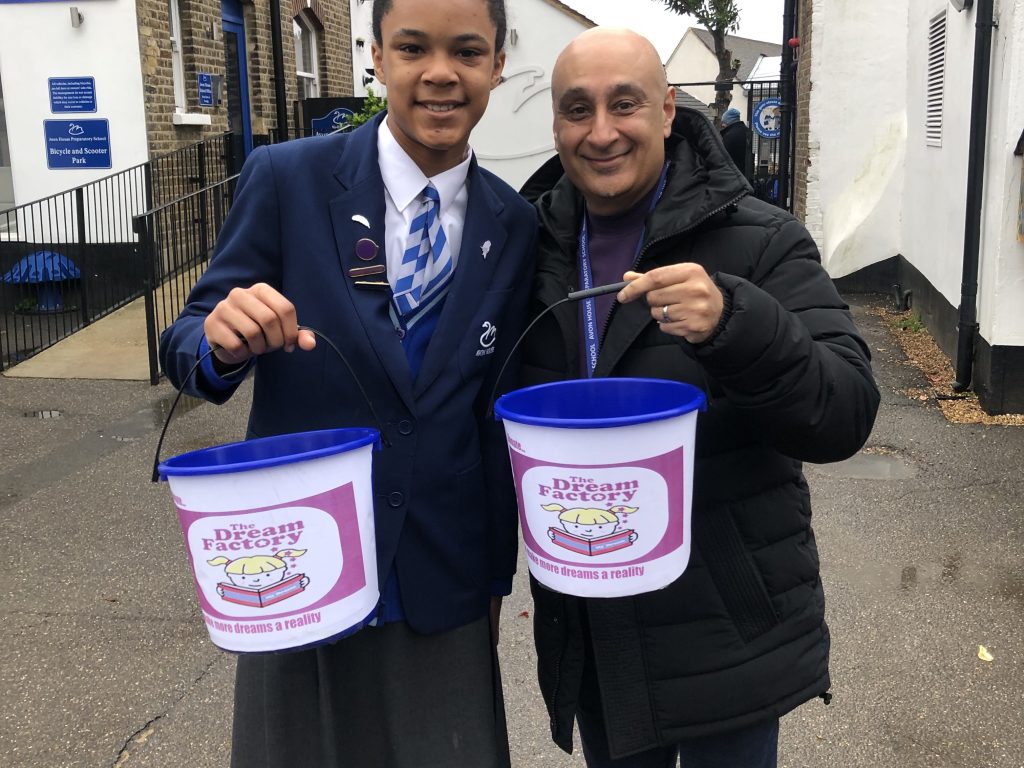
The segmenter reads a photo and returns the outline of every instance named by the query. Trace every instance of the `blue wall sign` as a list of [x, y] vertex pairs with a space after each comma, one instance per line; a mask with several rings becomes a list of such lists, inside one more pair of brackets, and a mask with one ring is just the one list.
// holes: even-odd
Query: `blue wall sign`
[[354, 116], [354, 111], [340, 107], [332, 110], [321, 118], [315, 118], [311, 120], [311, 129], [313, 135], [324, 135], [334, 133], [343, 130], [348, 124], [348, 119]]
[[753, 112], [752, 122], [755, 130], [762, 137], [768, 139], [778, 139], [781, 134], [781, 99], [777, 97], [770, 97], [764, 99], [757, 104]]
[[112, 167], [108, 119], [88, 119], [86, 120], [44, 120], [44, 131], [47, 156], [47, 165], [49, 169], [108, 169]]
[[55, 113], [93, 113], [97, 111], [95, 81], [94, 77], [70, 77], [68, 78], [48, 78], [50, 105], [50, 112]]
[[214, 106], [213, 83], [213, 76], [209, 73], [201, 73], [197, 73], [198, 83], [199, 106]]

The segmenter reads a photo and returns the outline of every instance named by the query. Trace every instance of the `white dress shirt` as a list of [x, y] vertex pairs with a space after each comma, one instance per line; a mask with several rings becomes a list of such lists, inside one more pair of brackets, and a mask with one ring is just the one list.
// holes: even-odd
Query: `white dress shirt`
[[379, 126], [377, 141], [379, 166], [385, 189], [385, 250], [388, 281], [393, 291], [399, 275], [412, 221], [419, 211], [418, 197], [429, 181], [437, 189], [440, 200], [439, 216], [451, 251], [453, 272], [457, 266], [468, 202], [468, 193], [466, 181], [473, 150], [468, 149], [466, 157], [461, 163], [429, 179], [424, 174], [398, 143], [388, 126], [386, 117]]

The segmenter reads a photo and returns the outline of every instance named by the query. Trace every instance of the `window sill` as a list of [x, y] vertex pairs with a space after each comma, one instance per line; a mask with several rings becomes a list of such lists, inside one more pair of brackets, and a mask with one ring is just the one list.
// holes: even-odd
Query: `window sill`
[[198, 126], [211, 125], [212, 121], [211, 116], [207, 114], [197, 113], [191, 113], [175, 112], [172, 117], [172, 124], [179, 126]]

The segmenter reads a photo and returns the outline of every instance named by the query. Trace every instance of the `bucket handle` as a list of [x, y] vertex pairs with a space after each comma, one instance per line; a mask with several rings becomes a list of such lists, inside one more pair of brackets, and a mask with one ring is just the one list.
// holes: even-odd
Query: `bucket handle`
[[490, 418], [493, 414], [497, 390], [507, 367], [521, 343], [537, 323], [549, 312], [565, 303], [581, 300], [611, 293], [616, 293], [629, 285], [629, 280], [616, 283], [597, 286], [583, 290], [569, 292], [566, 297], [548, 306], [535, 317], [519, 336], [503, 363], [495, 380], [488, 402], [488, 409], [485, 418]]
[[[382, 426], [382, 422], [365, 390], [350, 364], [338, 347], [325, 335], [312, 327], [299, 325], [298, 330], [308, 331], [328, 345], [333, 350], [349, 371], [369, 409], [385, 447], [392, 446]], [[159, 473], [160, 453], [171, 419], [185, 389], [179, 389], [172, 403], [160, 434], [154, 457], [151, 482], [159, 482]], [[215, 352], [219, 347], [212, 345], [210, 349], [200, 356], [184, 378], [183, 383], [188, 381], [195, 373], [203, 361]]]

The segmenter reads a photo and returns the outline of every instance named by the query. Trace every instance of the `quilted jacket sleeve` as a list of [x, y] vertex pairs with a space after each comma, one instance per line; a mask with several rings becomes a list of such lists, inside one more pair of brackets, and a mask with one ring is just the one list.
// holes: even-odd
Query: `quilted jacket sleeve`
[[751, 417], [763, 430], [763, 439], [777, 450], [796, 459], [818, 463], [841, 460], [854, 454], [865, 442], [872, 428], [880, 397], [872, 375], [868, 348], [860, 337], [849, 312], [823, 267], [814, 242], [800, 223], [789, 218], [769, 235], [749, 280], [721, 273], [716, 276], [722, 289], [730, 294], [731, 313], [720, 333], [696, 350], [697, 358], [725, 390], [731, 405]]

